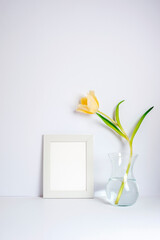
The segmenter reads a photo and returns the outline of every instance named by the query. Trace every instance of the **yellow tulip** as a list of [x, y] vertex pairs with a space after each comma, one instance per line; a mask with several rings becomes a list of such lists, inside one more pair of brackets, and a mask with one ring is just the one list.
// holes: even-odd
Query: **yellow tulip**
[[99, 103], [95, 95], [94, 91], [89, 91], [89, 92], [86, 97], [81, 98], [81, 104], [78, 105], [77, 110], [79, 112], [81, 112], [89, 114], [93, 114], [97, 112], [99, 107]]

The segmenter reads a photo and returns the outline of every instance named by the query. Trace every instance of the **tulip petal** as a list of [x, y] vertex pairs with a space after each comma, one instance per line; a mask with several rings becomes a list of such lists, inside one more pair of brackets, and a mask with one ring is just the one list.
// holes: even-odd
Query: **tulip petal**
[[87, 105], [87, 99], [88, 98], [84, 97], [82, 98], [81, 99], [81, 104], [83, 105]]
[[98, 106], [99, 109], [99, 103], [95, 95], [95, 92], [93, 91], [89, 91], [89, 95], [91, 95], [94, 99], [96, 102]]
[[79, 104], [76, 110], [76, 111], [85, 113], [89, 114], [93, 114], [95, 112], [90, 111], [90, 109], [85, 105]]
[[94, 97], [88, 94], [87, 97], [87, 105], [90, 111], [96, 113], [98, 111], [98, 107], [97, 103], [94, 98]]

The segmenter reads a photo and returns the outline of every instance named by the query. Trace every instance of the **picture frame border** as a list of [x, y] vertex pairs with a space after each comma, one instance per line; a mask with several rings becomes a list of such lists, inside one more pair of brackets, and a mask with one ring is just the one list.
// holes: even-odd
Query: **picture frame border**
[[[93, 180], [93, 136], [91, 135], [43, 135], [43, 198], [93, 198], [94, 185]], [[86, 142], [86, 191], [78, 191], [80, 190], [74, 191], [59, 191], [51, 190], [50, 187], [50, 143], [52, 142]]]

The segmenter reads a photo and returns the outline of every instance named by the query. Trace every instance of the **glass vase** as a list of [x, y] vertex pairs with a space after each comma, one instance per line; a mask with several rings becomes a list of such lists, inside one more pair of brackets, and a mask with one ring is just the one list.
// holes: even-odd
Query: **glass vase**
[[[136, 159], [138, 155], [134, 155], [132, 158], [131, 163], [128, 174], [127, 176], [126, 172], [129, 162], [129, 154], [125, 153], [110, 153], [109, 156], [112, 166], [112, 173], [110, 178], [109, 179], [106, 187], [107, 201], [111, 204], [115, 206], [130, 206], [134, 204], [136, 202], [139, 195], [138, 187], [136, 181], [136, 180], [133, 174], [133, 167]], [[120, 196], [118, 201], [117, 203], [118, 195]]]

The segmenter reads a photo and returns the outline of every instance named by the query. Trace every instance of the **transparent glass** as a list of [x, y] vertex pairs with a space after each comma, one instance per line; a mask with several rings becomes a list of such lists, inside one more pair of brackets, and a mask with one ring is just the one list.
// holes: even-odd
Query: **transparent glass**
[[109, 156], [112, 166], [112, 172], [111, 176], [108, 181], [106, 188], [107, 200], [110, 204], [117, 206], [130, 206], [134, 204], [136, 202], [139, 195], [138, 187], [136, 181], [136, 180], [133, 174], [133, 168], [135, 161], [135, 159], [139, 156], [135, 154], [132, 158], [131, 165], [128, 173], [128, 177], [125, 178], [125, 182], [123, 190], [120, 198], [118, 204], [115, 204], [119, 191], [123, 182], [127, 167], [129, 163], [129, 154], [125, 153], [110, 153]]

